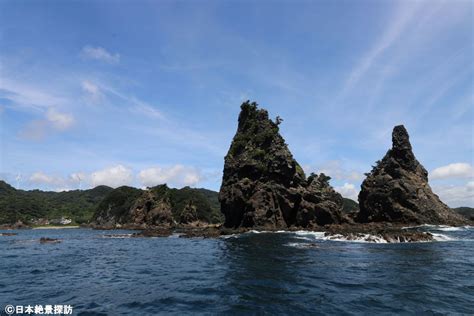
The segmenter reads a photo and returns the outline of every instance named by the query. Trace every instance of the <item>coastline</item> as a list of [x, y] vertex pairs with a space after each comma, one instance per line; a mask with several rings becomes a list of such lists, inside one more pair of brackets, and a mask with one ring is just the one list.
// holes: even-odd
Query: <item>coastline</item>
[[[172, 235], [177, 235], [181, 238], [217, 238], [253, 232], [258, 233], [290, 233], [295, 232], [320, 233], [327, 239], [344, 239], [348, 241], [355, 241], [357, 240], [371, 242], [398, 243], [423, 242], [436, 241], [436, 236], [429, 232], [423, 230], [419, 223], [409, 226], [401, 224], [383, 223], [371, 223], [367, 224], [353, 224], [329, 225], [318, 227], [306, 228], [298, 227], [276, 228], [262, 227], [240, 228], [234, 229], [221, 226], [177, 226], [173, 227], [165, 226], [144, 227], [140, 228], [123, 226], [119, 228], [104, 228], [112, 232], [105, 237], [130, 237], [135, 238], [164, 237], [168, 237]], [[137, 231], [134, 233], [125, 235], [118, 233], [116, 234], [112, 231], [125, 229]], [[105, 229], [95, 225], [92, 229]]]
[[54, 229], [76, 229], [81, 227], [77, 225], [73, 226], [41, 226], [33, 227], [30, 229], [37, 230]]

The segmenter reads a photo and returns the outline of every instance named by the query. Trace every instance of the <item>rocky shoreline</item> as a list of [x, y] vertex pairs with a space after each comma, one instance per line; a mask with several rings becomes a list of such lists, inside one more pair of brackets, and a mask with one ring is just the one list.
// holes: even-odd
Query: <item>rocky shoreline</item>
[[[252, 232], [263, 232], [267, 233], [278, 232], [314, 232], [323, 233], [328, 240], [335, 239], [344, 239], [348, 241], [355, 240], [361, 240], [369, 242], [383, 242], [392, 243], [415, 242], [422, 242], [435, 241], [434, 237], [431, 233], [417, 230], [417, 226], [412, 226], [394, 225], [390, 223], [372, 223], [368, 224], [344, 224], [328, 225], [313, 229], [307, 229], [300, 227], [291, 227], [284, 229], [269, 229], [264, 227], [240, 228], [234, 229], [216, 225], [203, 226], [199, 227], [193, 226], [161, 227], [151, 227], [139, 230], [135, 227], [124, 227], [119, 229], [137, 230], [137, 232], [130, 234], [113, 233], [103, 235], [106, 237], [127, 237], [136, 238], [167, 237], [175, 235], [181, 238], [216, 238], [241, 234]], [[105, 229], [97, 226], [93, 229]]]

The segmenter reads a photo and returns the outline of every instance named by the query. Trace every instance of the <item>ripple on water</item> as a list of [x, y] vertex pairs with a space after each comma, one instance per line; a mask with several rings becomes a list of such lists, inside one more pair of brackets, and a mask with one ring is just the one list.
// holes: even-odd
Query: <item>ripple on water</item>
[[51, 247], [44, 247], [37, 242], [44, 232], [36, 231], [20, 231], [15, 243], [0, 242], [0, 296], [6, 301], [26, 304], [44, 301], [54, 304], [72, 304], [77, 315], [141, 315], [194, 313], [221, 314], [320, 314], [401, 314], [431, 311], [442, 314], [457, 313], [472, 314], [472, 302], [474, 298], [474, 280], [469, 277], [474, 271], [474, 247], [465, 240], [474, 240], [473, 229], [433, 231], [457, 239], [453, 242], [406, 244], [379, 244], [343, 242], [323, 240], [324, 233], [299, 232], [295, 233], [250, 233], [229, 238], [203, 239], [159, 238], [155, 239], [99, 238], [96, 230], [76, 230], [48, 232], [48, 237], [62, 239], [64, 243]]

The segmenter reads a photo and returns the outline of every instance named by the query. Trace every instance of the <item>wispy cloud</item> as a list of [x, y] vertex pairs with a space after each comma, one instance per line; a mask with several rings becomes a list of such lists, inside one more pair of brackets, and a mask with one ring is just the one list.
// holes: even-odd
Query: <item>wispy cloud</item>
[[83, 80], [81, 84], [81, 85], [86, 101], [96, 104], [99, 103], [103, 101], [104, 97], [103, 93], [101, 91], [99, 86], [88, 80]]
[[0, 83], [0, 97], [10, 101], [11, 103], [10, 107], [16, 110], [23, 109], [40, 111], [48, 107], [53, 107], [64, 104], [68, 101], [63, 97], [58, 96], [39, 87], [30, 85], [9, 79], [3, 74]]
[[88, 59], [92, 59], [97, 60], [111, 64], [116, 64], [120, 62], [120, 55], [117, 53], [114, 54], [109, 52], [105, 49], [101, 47], [93, 47], [88, 45], [88, 46], [83, 47], [83, 48], [80, 54], [82, 58]]
[[30, 121], [19, 133], [19, 136], [25, 139], [38, 141], [42, 140], [51, 133], [60, 131], [64, 131], [72, 127], [75, 123], [75, 119], [73, 115], [69, 113], [61, 112], [54, 108], [48, 108], [44, 115], [44, 119]]
[[46, 113], [46, 118], [49, 123], [56, 129], [59, 130], [64, 130], [70, 128], [74, 123], [74, 118], [72, 114], [59, 112], [57, 109], [53, 108], [49, 108]]
[[370, 69], [376, 61], [378, 57], [384, 53], [389, 48], [390, 48], [401, 35], [415, 15], [420, 6], [421, 2], [411, 2], [407, 1], [400, 5], [397, 9], [387, 28], [379, 39], [355, 67], [351, 71], [348, 78], [345, 83], [342, 94], [344, 95], [355, 86]]

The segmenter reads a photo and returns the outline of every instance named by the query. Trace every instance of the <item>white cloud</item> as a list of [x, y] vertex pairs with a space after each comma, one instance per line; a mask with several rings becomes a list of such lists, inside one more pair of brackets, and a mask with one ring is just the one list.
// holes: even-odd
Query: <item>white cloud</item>
[[458, 207], [463, 206], [474, 207], [474, 181], [468, 181], [465, 185], [455, 186], [433, 186], [433, 190], [440, 198], [440, 199], [451, 207]]
[[348, 170], [342, 166], [341, 162], [337, 160], [329, 161], [324, 163], [318, 167], [314, 168], [310, 166], [304, 166], [305, 172], [309, 173], [313, 171], [317, 173], [324, 173], [332, 178], [337, 180], [356, 181], [362, 180], [364, 178], [363, 174], [353, 170]]
[[78, 173], [74, 173], [70, 174], [69, 179], [73, 182], [78, 183], [83, 181], [87, 179], [88, 177], [88, 175], [82, 172], [76, 172]]
[[178, 164], [174, 166], [168, 167], [155, 167], [142, 170], [139, 174], [138, 177], [142, 185], [150, 187], [155, 185], [167, 183], [171, 186], [177, 187], [190, 186], [195, 186], [202, 178], [201, 174], [197, 169], [190, 167], [183, 166]]
[[453, 163], [448, 165], [437, 168], [432, 171], [430, 177], [432, 179], [436, 179], [457, 178], [467, 178], [474, 177], [474, 167], [468, 163]]
[[358, 195], [360, 190], [356, 189], [355, 185], [350, 183], [344, 183], [344, 185], [342, 186], [336, 186], [334, 189], [342, 195], [343, 197], [351, 199], [355, 201], [358, 201]]
[[46, 174], [42, 172], [35, 172], [30, 176], [29, 181], [35, 184], [45, 185], [49, 186], [53, 185], [55, 186], [64, 184], [64, 179]]
[[67, 129], [73, 125], [75, 120], [72, 114], [58, 112], [57, 110], [53, 108], [49, 108], [46, 113], [46, 117], [53, 127], [59, 130], [63, 130]]
[[117, 53], [113, 54], [109, 52], [105, 49], [101, 47], [84, 46], [81, 52], [81, 56], [84, 57], [82, 58], [99, 60], [110, 64], [114, 64], [119, 63], [120, 59], [120, 55]]
[[115, 166], [98, 171], [92, 173], [90, 177], [91, 184], [95, 187], [99, 185], [106, 185], [115, 188], [124, 185], [130, 185], [133, 180], [133, 175], [132, 170], [122, 165], [117, 165]]

